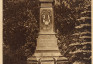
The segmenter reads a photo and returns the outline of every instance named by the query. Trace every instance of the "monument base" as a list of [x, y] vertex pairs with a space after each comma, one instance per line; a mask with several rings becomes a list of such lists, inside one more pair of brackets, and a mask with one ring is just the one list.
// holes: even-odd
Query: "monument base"
[[57, 59], [53, 57], [46, 57], [38, 58], [31, 56], [33, 57], [29, 57], [27, 61], [27, 64], [68, 64], [68, 59], [65, 57], [61, 57], [63, 56], [59, 57], [57, 58], [59, 59]]
[[33, 56], [28, 58], [27, 61], [28, 64], [63, 64], [61, 63], [65, 64], [64, 63], [66, 64], [68, 60], [67, 59], [66, 57], [63, 57], [59, 51], [57, 43], [57, 39], [55, 35], [54, 34], [50, 35], [51, 34], [47, 35], [49, 34], [45, 35], [39, 35], [37, 39], [37, 45], [36, 50]]

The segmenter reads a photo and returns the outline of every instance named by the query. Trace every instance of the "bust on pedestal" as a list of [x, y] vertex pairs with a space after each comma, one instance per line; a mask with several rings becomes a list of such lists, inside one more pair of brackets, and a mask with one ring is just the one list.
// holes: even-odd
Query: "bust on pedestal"
[[39, 0], [40, 2], [40, 30], [39, 35], [37, 39], [37, 46], [35, 52], [33, 56], [28, 58], [27, 61], [28, 64], [61, 64], [65, 62], [65, 63], [68, 62], [67, 58], [62, 56], [60, 52], [59, 51], [57, 43], [57, 39], [55, 35], [56, 35], [54, 27], [54, 19], [53, 4], [54, 0]]

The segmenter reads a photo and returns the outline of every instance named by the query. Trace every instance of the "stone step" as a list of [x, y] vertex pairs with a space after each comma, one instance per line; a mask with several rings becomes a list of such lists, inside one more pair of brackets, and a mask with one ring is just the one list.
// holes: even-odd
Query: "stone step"
[[38, 0], [41, 2], [53, 2], [53, 0]]
[[55, 35], [39, 35], [37, 39], [57, 39]]
[[44, 46], [50, 47], [54, 47], [52, 46], [57, 47], [57, 44], [55, 43], [51, 44], [53, 43], [47, 44], [48, 43], [41, 44], [43, 43], [39, 43], [36, 45], [40, 47], [41, 46], [45, 47]]
[[37, 45], [36, 50], [59, 50], [57, 46], [50, 47], [48, 46], [44, 47], [46, 46], [38, 46]]
[[57, 39], [37, 39], [37, 41], [45, 41], [43, 40], [48, 41], [57, 41]]
[[56, 39], [37, 39], [38, 43], [39, 42], [45, 41], [43, 42], [48, 41], [53, 41], [54, 42], [58, 40]]
[[60, 52], [55, 52], [57, 53], [51, 52], [49, 53], [36, 53], [33, 55], [37, 57], [40, 56], [40, 57], [47, 56], [61, 56]]
[[57, 40], [39, 40], [38, 39], [37, 44], [56, 44], [57, 46]]
[[34, 52], [39, 53], [51, 53], [49, 52], [54, 53], [58, 53], [60, 51], [58, 50], [37, 50]]

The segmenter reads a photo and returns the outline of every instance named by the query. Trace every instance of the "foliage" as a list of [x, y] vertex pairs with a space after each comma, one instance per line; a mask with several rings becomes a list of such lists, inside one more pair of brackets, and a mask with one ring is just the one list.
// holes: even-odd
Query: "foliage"
[[[18, 2], [9, 2], [8, 0], [4, 0], [3, 9], [3, 27], [3, 36], [4, 46], [4, 62], [5, 62], [9, 61], [5, 59], [10, 58], [11, 62], [8, 64], [12, 63], [13, 64], [22, 64], [22, 63], [18, 61], [26, 61], [26, 59], [29, 56], [33, 54], [36, 46], [36, 39], [38, 35], [39, 27], [39, 4], [38, 0], [26, 0], [22, 1], [18, 0]], [[81, 47], [82, 46], [74, 46], [70, 47], [71, 44], [74, 43], [76, 44], [77, 42], [81, 43], [82, 41], [82, 39], [79, 39], [81, 31], [85, 31], [89, 28], [88, 27], [80, 29], [75, 28], [82, 23], [82, 22], [78, 21], [81, 17], [91, 17], [90, 13], [88, 14], [89, 13], [82, 14], [82, 12], [86, 11], [90, 11], [91, 9], [90, 0], [84, 1], [86, 0], [62, 0], [60, 5], [58, 6], [55, 5], [54, 8], [54, 12], [55, 28], [57, 33], [58, 41], [58, 45], [62, 55], [65, 56], [66, 56], [73, 62], [78, 62], [77, 60], [81, 59], [81, 61], [84, 57], [84, 55], [83, 53], [75, 54], [68, 54], [72, 51], [75, 51], [80, 48], [83, 49], [85, 46], [85, 45]], [[89, 50], [88, 48], [91, 47], [90, 45], [86, 45], [86, 48], [84, 49]], [[89, 59], [89, 56], [92, 54], [84, 54], [86, 55], [87, 55]], [[76, 33], [80, 34], [78, 35], [72, 35]], [[91, 29], [87, 30], [91, 32]], [[84, 23], [82, 24], [86, 24], [86, 22], [83, 22]], [[87, 40], [89, 39], [84, 39], [84, 41]], [[15, 63], [15, 62], [19, 62], [20, 63]], [[24, 57], [25, 59], [21, 59]], [[5, 50], [6, 50], [8, 51], [5, 52]], [[87, 59], [86, 62], [87, 64]], [[91, 25], [91, 22], [90, 23]], [[90, 43], [90, 40], [89, 41]], [[13, 58], [15, 59], [12, 59]]]
[[[91, 47], [90, 49], [91, 45], [90, 47], [91, 44], [86, 43], [91, 41], [91, 39], [87, 38], [87, 37], [83, 39], [79, 37], [83, 36], [82, 37], [86, 35], [86, 36], [90, 36], [92, 35], [84, 34], [81, 32], [87, 32], [85, 31], [91, 32], [91, 27], [88, 27], [87, 25], [81, 28], [82, 29], [78, 29], [76, 28], [77, 26], [80, 27], [82, 26], [80, 24], [84, 25], [85, 24], [91, 24], [91, 19], [86, 19], [86, 21], [84, 21], [84, 18], [81, 22], [81, 20], [79, 21], [78, 19], [83, 19], [81, 18], [87, 17], [91, 17], [91, 13], [87, 13], [90, 11], [91, 11], [91, 6], [90, 2], [91, 2], [90, 0], [84, 1], [86, 0], [71, 0], [73, 1], [69, 0], [62, 0], [60, 5], [59, 6], [55, 6], [54, 8], [55, 12], [55, 22], [56, 28], [58, 35], [57, 34], [58, 39], [58, 43], [60, 51], [61, 51], [62, 55], [67, 56], [72, 63], [75, 62], [79, 62], [77, 63], [81, 62], [86, 63], [86, 64], [91, 62], [90, 58], [91, 54], [92, 53], [86, 53], [82, 52], [79, 53], [77, 52], [79, 48], [81, 52], [82, 49], [83, 50], [89, 52], [87, 51], [91, 51]], [[71, 50], [73, 53], [74, 54], [70, 54]], [[84, 45], [79, 45], [81, 43], [83, 44], [84, 42]], [[79, 35], [73, 35], [74, 34], [78, 33], [77, 34]], [[73, 44], [73, 46], [69, 46], [71, 45]], [[82, 33], [83, 35], [80, 35]], [[79, 43], [78, 45], [77, 43], [77, 42]], [[77, 45], [76, 47], [76, 43]], [[77, 53], [74, 53], [75, 52]]]
[[[3, 40], [5, 45], [9, 46], [9, 50], [11, 50], [6, 53], [8, 54], [4, 53], [4, 63], [5, 62], [4, 64], [6, 64], [7, 61], [8, 64], [12, 63], [13, 64], [20, 64], [19, 60], [20, 61], [24, 62], [23, 61], [25, 60], [26, 62], [26, 57], [29, 55], [32, 55], [34, 52], [36, 44], [36, 38], [38, 34], [38, 21], [37, 23], [38, 18], [38, 12], [34, 11], [39, 8], [35, 8], [38, 7], [38, 6], [35, 0], [28, 1], [24, 1], [20, 2], [21, 1], [16, 2], [12, 1], [14, 2], [7, 1], [9, 0], [4, 0], [3, 9], [3, 15], [4, 13], [3, 18], [4, 16], [3, 21], [3, 37], [4, 35]], [[26, 52], [28, 52], [27, 49], [30, 51], [29, 54]], [[36, 13], [37, 15], [37, 16], [34, 16]], [[6, 49], [7, 51], [6, 47], [4, 51], [5, 52]], [[33, 6], [36, 6], [34, 9]], [[25, 59], [21, 59], [24, 57]], [[9, 61], [11, 62], [8, 62]]]

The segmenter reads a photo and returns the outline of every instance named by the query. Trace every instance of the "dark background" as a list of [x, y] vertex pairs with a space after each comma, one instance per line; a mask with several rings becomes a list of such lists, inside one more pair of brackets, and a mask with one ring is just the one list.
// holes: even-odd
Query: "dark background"
[[[32, 55], [34, 53], [36, 45], [36, 38], [38, 37], [39, 27], [39, 1], [37, 0], [3, 0], [3, 61], [4, 63], [2, 64], [26, 64], [27, 57]], [[91, 35], [91, 0], [61, 0], [60, 3], [60, 5], [55, 4], [54, 7], [55, 26], [55, 31], [57, 32], [58, 44], [60, 51], [62, 55], [67, 57], [71, 63], [78, 62], [84, 63], [87, 64], [91, 64], [91, 38], [89, 38]], [[83, 37], [84, 35], [84, 38], [79, 38], [82, 37]], [[78, 45], [74, 45], [74, 43], [76, 44]], [[83, 34], [81, 33], [86, 32]], [[82, 25], [85, 24], [87, 25]], [[76, 28], [79, 27], [81, 28]], [[85, 19], [82, 19], [83, 18]], [[74, 34], [76, 35], [73, 35]], [[88, 37], [85, 37], [86, 36]], [[77, 44], [78, 43], [80, 44]], [[78, 51], [79, 50], [81, 51]]]

